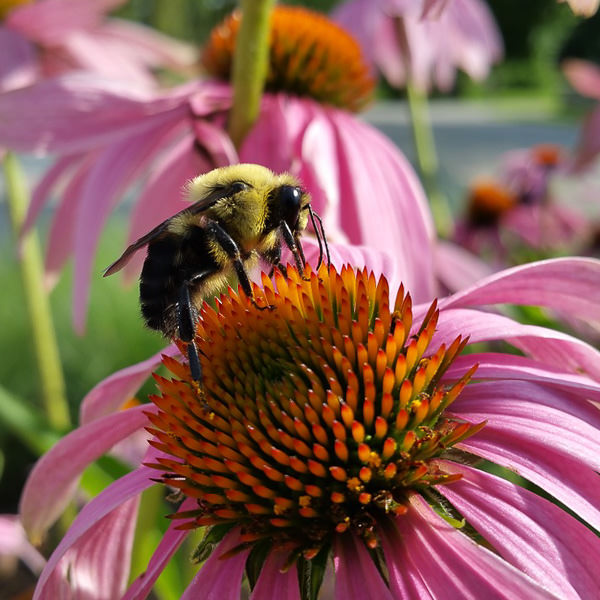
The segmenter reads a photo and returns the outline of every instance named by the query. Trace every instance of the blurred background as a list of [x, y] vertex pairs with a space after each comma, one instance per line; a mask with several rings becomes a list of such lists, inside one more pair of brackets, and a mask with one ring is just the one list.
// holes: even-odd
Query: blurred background
[[[484, 82], [476, 83], [460, 72], [451, 93], [432, 92], [431, 112], [440, 163], [440, 180], [453, 208], [460, 211], [470, 179], [491, 171], [501, 154], [508, 150], [543, 143], [557, 143], [569, 148], [576, 144], [580, 119], [592, 103], [574, 93], [561, 74], [559, 62], [569, 56], [600, 62], [600, 13], [587, 20], [575, 17], [566, 5], [552, 0], [488, 0], [503, 37], [506, 55]], [[121, 254], [127, 234], [117, 212], [104, 232], [96, 263], [97, 276], [91, 287], [91, 302], [85, 336], [76, 336], [71, 324], [71, 275], [67, 268], [50, 296], [67, 386], [68, 398], [74, 423], [81, 398], [99, 381], [116, 370], [146, 358], [165, 345], [161, 336], [144, 328], [139, 314], [137, 286], [124, 287], [119, 277], [102, 279], [102, 270]], [[35, 405], [39, 400], [39, 386], [18, 267], [16, 245], [8, 221], [3, 183], [0, 189], [0, 283], [2, 294], [0, 305], [0, 384], [7, 390]], [[232, 0], [132, 0], [114, 14], [146, 24], [179, 39], [201, 46], [213, 26], [237, 5]], [[0, 421], [0, 513], [15, 513], [23, 481], [36, 458]], [[408, 110], [402, 93], [381, 82], [378, 87], [375, 104], [362, 116], [393, 139], [409, 158], [414, 161]], [[49, 163], [43, 159], [22, 157], [31, 187]], [[288, 2], [327, 12], [336, 4], [330, 0]], [[47, 218], [38, 223], [38, 232], [44, 242]], [[119, 209], [125, 215], [127, 205]]]

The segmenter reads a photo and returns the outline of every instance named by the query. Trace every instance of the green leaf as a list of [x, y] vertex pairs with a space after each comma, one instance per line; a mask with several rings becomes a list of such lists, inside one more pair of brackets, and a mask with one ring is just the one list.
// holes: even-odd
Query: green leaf
[[265, 539], [255, 544], [252, 549], [248, 557], [246, 564], [246, 574], [251, 591], [254, 588], [267, 557], [272, 547], [272, 539]]
[[60, 438], [59, 434], [48, 429], [40, 415], [38, 410], [34, 410], [26, 401], [19, 398], [0, 385], [0, 420], [36, 454], [41, 455], [56, 443]]

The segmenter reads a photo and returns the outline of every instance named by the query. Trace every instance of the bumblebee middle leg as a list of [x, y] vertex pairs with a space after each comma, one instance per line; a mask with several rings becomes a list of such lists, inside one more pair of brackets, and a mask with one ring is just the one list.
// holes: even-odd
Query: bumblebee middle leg
[[193, 379], [199, 383], [202, 379], [202, 369], [198, 354], [198, 351], [194, 340], [196, 328], [196, 310], [191, 300], [190, 291], [191, 281], [186, 281], [180, 286], [177, 314], [179, 338], [187, 344], [188, 360], [190, 368], [190, 372]]

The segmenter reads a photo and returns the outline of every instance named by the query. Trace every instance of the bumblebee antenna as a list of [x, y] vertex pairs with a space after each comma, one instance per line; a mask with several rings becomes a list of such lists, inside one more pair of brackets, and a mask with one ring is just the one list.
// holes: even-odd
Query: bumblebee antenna
[[[323, 226], [322, 220], [318, 214], [312, 210], [310, 203], [308, 206], [309, 213], [315, 234], [316, 235], [319, 247], [319, 260], [316, 269], [318, 270], [323, 261], [324, 248], [325, 250], [325, 254], [327, 258], [327, 265], [331, 264], [330, 254], [325, 233]], [[317, 228], [316, 220], [320, 224]]]

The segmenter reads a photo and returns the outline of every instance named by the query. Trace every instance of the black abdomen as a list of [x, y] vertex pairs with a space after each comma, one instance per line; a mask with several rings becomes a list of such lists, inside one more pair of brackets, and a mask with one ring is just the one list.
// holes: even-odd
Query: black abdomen
[[[148, 245], [148, 251], [140, 278], [140, 302], [142, 314], [148, 327], [161, 331], [168, 337], [177, 336], [178, 320], [178, 303], [182, 286], [199, 275], [211, 275], [220, 269], [210, 254], [205, 229], [192, 225], [184, 235], [178, 235], [168, 232]], [[202, 283], [197, 279], [192, 285], [191, 292]]]

